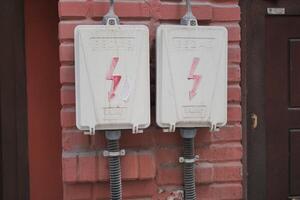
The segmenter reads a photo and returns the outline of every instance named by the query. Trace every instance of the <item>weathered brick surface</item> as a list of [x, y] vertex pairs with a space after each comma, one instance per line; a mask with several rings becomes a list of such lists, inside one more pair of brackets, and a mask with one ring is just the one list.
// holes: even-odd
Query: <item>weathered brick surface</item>
[[[218, 25], [225, 26], [229, 32], [228, 62], [228, 125], [217, 132], [210, 132], [206, 129], [199, 129], [195, 142], [196, 153], [200, 155], [200, 161], [196, 166], [196, 178], [198, 199], [208, 199], [212, 200], [225, 199], [243, 199], [242, 176], [242, 162], [243, 148], [241, 143], [242, 135], [241, 121], [242, 117], [241, 100], [241, 71], [240, 67], [241, 59], [241, 49], [239, 43], [241, 39], [240, 14], [240, 9], [238, 5], [238, 0], [194, 0], [193, 5], [193, 11], [198, 20], [200, 25]], [[109, 199], [108, 168], [107, 159], [101, 155], [107, 144], [102, 132], [94, 136], [84, 135], [82, 131], [76, 130], [75, 119], [75, 111], [74, 40], [73, 32], [75, 27], [80, 24], [99, 24], [102, 17], [108, 10], [108, 2], [93, 0], [60, 0], [58, 5], [60, 21], [58, 25], [59, 29], [60, 50], [59, 54], [61, 63], [60, 73], [61, 89], [61, 102], [62, 106], [61, 113], [63, 161], [64, 200], [100, 200]], [[129, 130], [124, 132], [120, 141], [121, 147], [127, 150], [127, 155], [121, 158], [124, 199], [164, 200], [175, 191], [182, 189], [182, 167], [178, 162], [178, 158], [182, 153], [182, 141], [177, 131], [173, 134], [165, 134], [155, 124], [154, 114], [152, 117], [152, 125], [141, 135], [132, 135]], [[119, 16], [123, 24], [143, 24], [148, 26], [150, 31], [151, 53], [151, 63], [155, 58], [155, 32], [160, 23], [178, 23], [185, 10], [184, 2], [180, 0], [165, 0], [125, 1], [121, 0], [116, 2], [116, 12]], [[152, 64], [151, 74], [155, 72], [155, 64]], [[156, 76], [152, 76], [152, 85]]]

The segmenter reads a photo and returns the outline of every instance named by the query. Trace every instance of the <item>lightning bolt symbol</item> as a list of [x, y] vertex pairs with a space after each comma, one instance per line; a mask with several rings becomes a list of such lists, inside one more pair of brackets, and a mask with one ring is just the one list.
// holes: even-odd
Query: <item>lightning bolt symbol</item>
[[201, 77], [199, 74], [195, 74], [196, 68], [198, 66], [200, 59], [198, 57], [194, 57], [193, 60], [190, 70], [189, 77], [188, 75], [188, 80], [194, 80], [194, 83], [192, 88], [189, 92], [189, 96], [190, 100], [198, 93], [196, 92], [199, 86]]
[[119, 57], [113, 57], [112, 60], [110, 67], [106, 75], [106, 80], [111, 80], [112, 82], [111, 90], [108, 93], [108, 98], [109, 102], [115, 95], [115, 92], [119, 84], [121, 79], [121, 75], [114, 75], [113, 73], [119, 60]]

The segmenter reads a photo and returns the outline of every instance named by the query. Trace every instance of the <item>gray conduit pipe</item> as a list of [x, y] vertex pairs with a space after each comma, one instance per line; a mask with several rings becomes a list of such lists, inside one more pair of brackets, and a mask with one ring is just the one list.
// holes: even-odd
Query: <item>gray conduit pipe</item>
[[[107, 141], [107, 146], [108, 150], [103, 152], [104, 156], [108, 157], [109, 163], [110, 188], [110, 190], [111, 200], [122, 200], [122, 190], [121, 171], [120, 156], [124, 156], [125, 154], [125, 150], [120, 150], [119, 145], [119, 140], [121, 136], [121, 131], [119, 130], [115, 130], [117, 131], [106, 131], [105, 134]], [[108, 12], [103, 18], [102, 23], [106, 25], [116, 25], [120, 24], [118, 16], [115, 14], [114, 9], [114, 0], [110, 0], [110, 8]]]
[[[184, 183], [184, 199], [187, 200], [196, 200], [195, 171], [195, 163], [199, 158], [200, 157], [194, 155], [194, 139], [196, 135], [197, 130], [194, 128], [183, 128], [179, 131], [183, 139], [183, 157], [179, 158], [180, 163], [183, 163]], [[196, 26], [197, 24], [197, 20], [195, 16], [193, 15], [190, 0], [186, 0], [186, 8], [187, 12], [181, 19], [180, 25], [185, 25]]]
[[122, 198], [122, 190], [121, 173], [120, 156], [124, 156], [125, 154], [125, 150], [120, 150], [119, 145], [119, 140], [121, 135], [121, 131], [106, 131], [105, 134], [107, 141], [107, 146], [108, 150], [103, 152], [103, 156], [108, 157], [109, 163], [109, 168], [110, 184], [110, 188], [111, 200], [121, 200]]
[[183, 129], [179, 130], [181, 131], [180, 133], [183, 139], [183, 157], [180, 157], [179, 162], [183, 163], [184, 189], [184, 199], [187, 200], [196, 200], [195, 176], [195, 163], [199, 158], [200, 157], [194, 155], [194, 138], [196, 135], [196, 129]]

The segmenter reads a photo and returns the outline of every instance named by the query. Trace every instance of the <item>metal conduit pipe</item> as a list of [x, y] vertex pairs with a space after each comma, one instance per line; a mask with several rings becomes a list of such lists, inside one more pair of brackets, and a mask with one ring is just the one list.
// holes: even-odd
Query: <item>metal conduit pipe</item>
[[180, 157], [179, 161], [181, 162], [179, 163], [183, 163], [184, 189], [184, 199], [187, 200], [196, 200], [195, 176], [195, 163], [199, 158], [200, 157], [194, 155], [194, 138], [196, 134], [196, 129], [181, 129], [180, 133], [183, 139], [183, 157]]
[[[179, 131], [183, 139], [183, 157], [180, 157], [179, 160], [180, 163], [183, 163], [184, 183], [184, 199], [187, 200], [196, 200], [195, 171], [195, 163], [199, 158], [200, 157], [194, 155], [194, 139], [196, 135], [196, 131], [198, 131], [194, 128], [183, 128]], [[180, 25], [184, 25], [195, 26], [197, 25], [197, 20], [195, 16], [193, 15], [190, 0], [186, 0], [186, 8], [187, 12], [186, 13], [181, 19]]]
[[121, 175], [121, 171], [120, 156], [124, 156], [125, 154], [125, 150], [120, 150], [119, 145], [119, 140], [121, 135], [121, 131], [107, 131], [106, 130], [105, 135], [107, 139], [107, 146], [108, 150], [103, 152], [103, 156], [108, 157], [109, 163], [109, 168], [110, 184], [110, 188], [111, 200], [121, 200], [122, 198], [122, 188]]
[[[124, 156], [125, 154], [125, 150], [120, 150], [119, 145], [119, 140], [121, 136], [121, 131], [119, 130], [115, 130], [117, 131], [106, 131], [105, 134], [107, 141], [107, 146], [108, 150], [103, 152], [103, 156], [108, 157], [109, 162], [109, 166], [110, 186], [110, 190], [111, 200], [122, 200], [122, 190], [121, 171], [120, 156]], [[106, 25], [116, 25], [120, 24], [119, 17], [115, 14], [114, 9], [114, 0], [110, 0], [110, 8], [108, 12], [103, 18], [102, 23]]]

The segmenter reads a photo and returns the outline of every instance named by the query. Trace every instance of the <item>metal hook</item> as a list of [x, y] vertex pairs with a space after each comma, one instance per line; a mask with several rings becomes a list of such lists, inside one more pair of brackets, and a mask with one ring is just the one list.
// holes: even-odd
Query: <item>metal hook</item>
[[114, 2], [115, 4], [114, 0], [110, 0], [110, 7], [108, 13], [104, 16], [102, 22], [104, 23], [102, 24], [109, 25], [113, 25], [120, 24], [119, 19], [119, 17], [115, 14], [114, 9]]
[[179, 22], [183, 25], [185, 25], [196, 26], [197, 24], [197, 20], [195, 16], [193, 15], [192, 10], [191, 4], [190, 0], [186, 0], [186, 7], [187, 11], [185, 15], [181, 18], [181, 22]]

